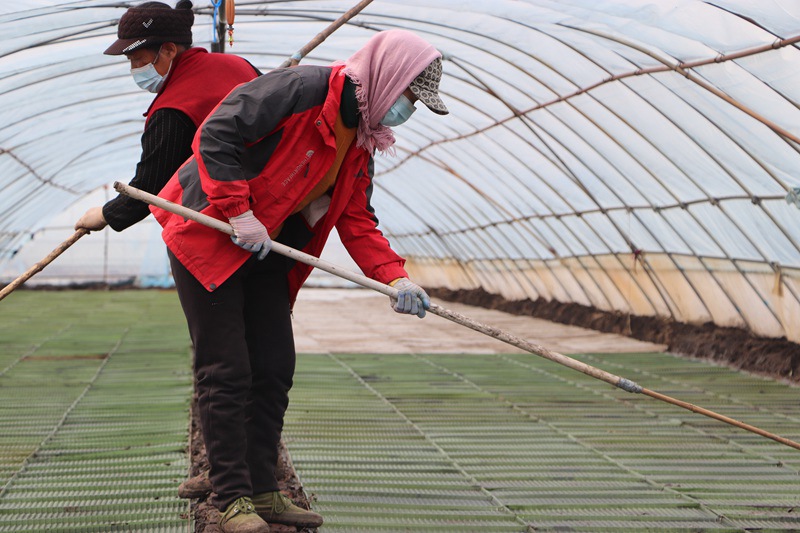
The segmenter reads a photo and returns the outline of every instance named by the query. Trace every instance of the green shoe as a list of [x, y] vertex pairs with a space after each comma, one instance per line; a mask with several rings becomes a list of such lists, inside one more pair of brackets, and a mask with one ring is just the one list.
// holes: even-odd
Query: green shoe
[[323, 525], [323, 517], [315, 512], [303, 509], [296, 505], [279, 491], [256, 494], [252, 500], [258, 515], [266, 521], [274, 523], [298, 527], [299, 528], [315, 528]]
[[269, 533], [270, 530], [268, 524], [262, 520], [257, 513], [251, 498], [245, 497], [240, 497], [228, 506], [226, 510], [222, 514], [219, 523], [219, 527], [222, 533]]

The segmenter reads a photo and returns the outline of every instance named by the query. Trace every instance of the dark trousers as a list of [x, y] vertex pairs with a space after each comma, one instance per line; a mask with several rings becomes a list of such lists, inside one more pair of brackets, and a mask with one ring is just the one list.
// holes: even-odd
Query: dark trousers
[[261, 262], [254, 256], [216, 290], [208, 292], [170, 252], [173, 276], [195, 349], [194, 368], [201, 427], [210, 466], [210, 480], [215, 494], [214, 505], [222, 511], [238, 497], [279, 490], [275, 474], [278, 455], [278, 447], [295, 367], [295, 354], [287, 278], [289, 260], [272, 252]]

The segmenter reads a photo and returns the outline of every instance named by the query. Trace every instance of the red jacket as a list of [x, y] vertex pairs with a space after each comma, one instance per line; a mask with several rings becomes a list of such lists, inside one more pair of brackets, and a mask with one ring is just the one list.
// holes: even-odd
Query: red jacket
[[[344, 80], [343, 67], [300, 66], [296, 68], [275, 70], [235, 89], [201, 125], [194, 143], [194, 156], [180, 168], [161, 192], [161, 197], [225, 221], [250, 209], [270, 231], [280, 226], [327, 172], [336, 156], [334, 124], [339, 111]], [[369, 201], [372, 187], [372, 156], [353, 142], [346, 154], [339, 171], [328, 211], [311, 229], [314, 235], [302, 251], [318, 257], [332, 228], [336, 227], [344, 245], [366, 276], [384, 283], [407, 275], [403, 267], [405, 261], [393, 251], [380, 231]], [[252, 254], [235, 245], [226, 234], [151, 206], [154, 215], [163, 227], [163, 237], [168, 247], [188, 270], [211, 292], [233, 274]], [[288, 275], [292, 302], [312, 268], [298, 262]]]

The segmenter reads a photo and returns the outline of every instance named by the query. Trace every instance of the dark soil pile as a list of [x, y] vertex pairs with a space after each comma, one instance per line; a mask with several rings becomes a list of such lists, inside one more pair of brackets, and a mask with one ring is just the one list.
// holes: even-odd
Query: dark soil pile
[[605, 332], [621, 334], [644, 341], [667, 345], [671, 353], [716, 361], [735, 368], [800, 383], [800, 345], [784, 339], [756, 337], [744, 329], [719, 327], [711, 323], [692, 325], [655, 317], [644, 317], [604, 311], [573, 303], [539, 300], [510, 301], [481, 289], [467, 290], [451, 290], [438, 288], [427, 290], [431, 296], [444, 300], [498, 310], [517, 315], [530, 316], [564, 324], [579, 326]]

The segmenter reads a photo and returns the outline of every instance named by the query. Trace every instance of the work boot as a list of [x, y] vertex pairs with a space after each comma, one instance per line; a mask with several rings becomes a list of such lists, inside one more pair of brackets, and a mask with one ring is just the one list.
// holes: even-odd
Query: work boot
[[178, 488], [178, 497], [186, 499], [193, 499], [205, 497], [212, 491], [211, 484], [208, 475], [208, 470], [198, 475], [183, 481]]
[[295, 526], [299, 528], [315, 528], [323, 525], [323, 517], [317, 513], [307, 510], [301, 508], [296, 505], [279, 491], [256, 494], [252, 500], [258, 514], [262, 518], [268, 522], [291, 526]]
[[269, 533], [270, 529], [268, 524], [256, 513], [255, 507], [251, 499], [247, 497], [240, 497], [228, 506], [222, 515], [219, 521], [219, 528], [222, 533]]

